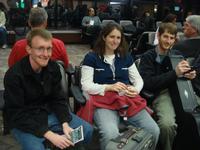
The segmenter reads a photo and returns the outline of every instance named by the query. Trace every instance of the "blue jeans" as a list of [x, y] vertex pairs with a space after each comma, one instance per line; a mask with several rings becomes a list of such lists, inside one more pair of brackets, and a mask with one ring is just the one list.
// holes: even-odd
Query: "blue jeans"
[[7, 32], [5, 28], [1, 27], [0, 28], [0, 44], [3, 44], [1, 45], [6, 44], [7, 44]]
[[[11, 132], [17, 140], [21, 145], [23, 150], [45, 150], [44, 144], [43, 143], [45, 139], [46, 138], [40, 138], [32, 134], [24, 132], [18, 129], [15, 128], [11, 130]], [[81, 125], [83, 125], [84, 136], [84, 140], [83, 143], [88, 143], [91, 141], [93, 130], [92, 126], [88, 123], [72, 113], [71, 112], [72, 118], [73, 119], [69, 122], [69, 126], [72, 128], [75, 128]], [[59, 122], [54, 114], [50, 114], [48, 117], [48, 126], [50, 130], [59, 134], [63, 134], [62, 130], [62, 126]]]
[[[115, 138], [119, 135], [120, 135], [118, 127], [119, 121], [120, 123], [120, 118], [117, 111], [110, 110], [106, 109], [96, 109], [94, 115], [94, 120], [96, 125], [98, 126], [99, 132], [101, 136], [100, 143], [101, 141], [101, 150], [104, 150], [110, 139]], [[158, 140], [160, 131], [158, 126], [154, 120], [152, 118], [147, 112], [146, 110], [143, 110], [133, 116], [128, 118], [127, 123], [133, 125], [133, 126], [142, 128], [150, 132], [153, 136], [155, 141], [154, 146], [155, 147], [156, 147]]]

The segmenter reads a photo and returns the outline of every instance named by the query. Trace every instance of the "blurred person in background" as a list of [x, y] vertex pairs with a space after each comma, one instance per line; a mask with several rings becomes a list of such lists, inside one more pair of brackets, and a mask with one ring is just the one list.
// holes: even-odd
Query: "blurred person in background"
[[[48, 17], [47, 13], [44, 8], [36, 7], [37, 8], [32, 8], [29, 15], [28, 23], [31, 28], [31, 29], [40, 28], [46, 28], [47, 26], [47, 21]], [[26, 48], [27, 44], [27, 40], [26, 39], [22, 39], [22, 40], [17, 41], [14, 45], [9, 56], [8, 61], [8, 66], [10, 67], [27, 55]], [[60, 40], [55, 38], [54, 37], [52, 41], [53, 47], [53, 51], [51, 59], [54, 60], [59, 60], [63, 62], [66, 69], [68, 67], [69, 63], [69, 61], [66, 49], [64, 43]]]
[[88, 16], [84, 16], [82, 20], [82, 25], [83, 33], [84, 31], [86, 35], [89, 35], [90, 39], [88, 39], [92, 41], [91, 44], [91, 48], [93, 47], [94, 43], [95, 42], [98, 35], [101, 29], [101, 25], [100, 27], [101, 23], [100, 18], [97, 16], [95, 16], [95, 12], [94, 7], [93, 9], [92, 7], [88, 9]]
[[0, 4], [0, 44], [1, 44], [3, 49], [7, 48], [7, 31], [5, 26], [6, 22], [6, 16], [5, 12], [6, 10], [5, 6], [1, 1]]

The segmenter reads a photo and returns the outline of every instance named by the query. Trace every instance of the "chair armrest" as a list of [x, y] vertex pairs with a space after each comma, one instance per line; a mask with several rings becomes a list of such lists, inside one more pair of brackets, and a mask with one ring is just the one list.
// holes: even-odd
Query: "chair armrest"
[[71, 91], [74, 98], [76, 102], [77, 103], [81, 105], [85, 105], [86, 101], [85, 97], [83, 95], [81, 90], [79, 86], [75, 85], [72, 84], [71, 87]]
[[147, 105], [151, 105], [153, 100], [155, 99], [155, 96], [153, 92], [143, 89], [140, 93], [140, 96], [146, 99], [147, 101]]
[[66, 69], [64, 63], [64, 62], [60, 60], [56, 60], [56, 62], [63, 66], [64, 69], [65, 67], [65, 71], [68, 75], [72, 75], [75, 71], [75, 70], [72, 64], [70, 63], [67, 67]]
[[73, 64], [69, 64], [67, 68], [66, 67], [65, 72], [69, 75], [70, 75], [74, 74], [75, 70], [73, 66], [71, 65]]
[[4, 103], [4, 101], [3, 94], [4, 90], [0, 90], [0, 110], [3, 111], [5, 101]]

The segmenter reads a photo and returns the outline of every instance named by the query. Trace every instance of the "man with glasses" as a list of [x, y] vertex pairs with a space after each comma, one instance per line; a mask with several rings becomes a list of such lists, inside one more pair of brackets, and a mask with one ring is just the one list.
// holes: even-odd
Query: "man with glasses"
[[44, 29], [32, 29], [27, 35], [27, 44], [26, 48], [28, 55], [23, 58], [10, 68], [5, 74], [4, 83], [5, 90], [4, 94], [5, 104], [5, 116], [11, 130], [11, 132], [21, 145], [23, 150], [46, 150], [43, 143], [45, 138], [58, 148], [62, 149], [75, 145], [70, 141], [70, 133], [76, 128], [82, 125], [84, 134], [84, 143], [90, 142], [93, 129], [89, 124], [70, 112], [66, 103], [66, 99], [61, 88], [61, 74], [58, 66], [55, 62], [50, 60], [52, 53], [52, 36], [50, 32]]
[[[45, 9], [38, 7], [34, 8], [32, 8], [29, 15], [28, 23], [32, 30], [33, 29], [37, 28], [41, 28], [43, 29], [47, 27], [47, 22], [48, 16], [46, 11], [45, 10]], [[8, 59], [8, 66], [10, 67], [27, 55], [26, 48], [27, 43], [26, 39], [23, 39], [16, 42], [12, 49]], [[51, 59], [54, 60], [61, 60], [64, 64], [65, 67], [68, 67], [69, 63], [69, 61], [66, 49], [64, 43], [60, 40], [55, 38], [54, 37], [52, 41], [53, 49]]]

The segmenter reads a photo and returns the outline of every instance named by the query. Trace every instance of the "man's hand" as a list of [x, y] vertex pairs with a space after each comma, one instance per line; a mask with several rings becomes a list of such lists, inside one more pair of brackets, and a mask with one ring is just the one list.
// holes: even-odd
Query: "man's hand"
[[191, 80], [195, 78], [196, 76], [196, 71], [194, 70], [192, 71], [191, 71], [187, 73], [184, 74], [184, 77], [190, 79]]
[[73, 143], [65, 136], [57, 134], [51, 131], [47, 131], [44, 135], [44, 137], [54, 144], [55, 146], [61, 149], [64, 149], [70, 146], [73, 146]]
[[74, 130], [70, 127], [69, 126], [67, 122], [66, 122], [62, 124], [63, 130], [63, 131], [65, 135], [68, 139], [71, 139], [70, 133]]
[[175, 70], [178, 77], [183, 76], [186, 78], [190, 79], [191, 80], [195, 78], [196, 76], [196, 71], [195, 70], [191, 71], [190, 72], [191, 69], [189, 64], [186, 60], [182, 60], [182, 61], [177, 64], [179, 65], [177, 65]]
[[190, 66], [188, 62], [186, 60], [182, 60], [181, 63], [180, 61], [176, 67], [175, 72], [176, 70], [176, 75], [179, 77], [184, 75], [184, 73], [190, 70], [190, 67], [188, 66]]

